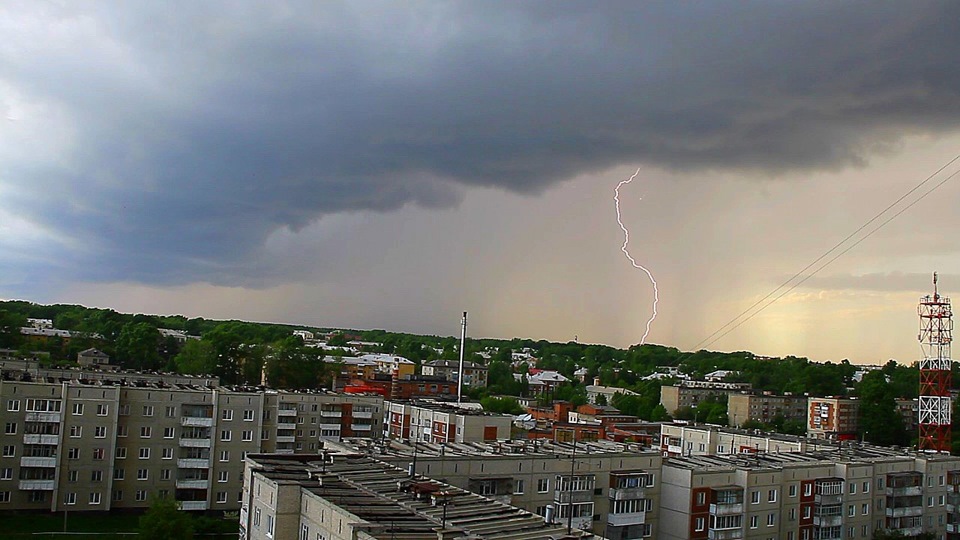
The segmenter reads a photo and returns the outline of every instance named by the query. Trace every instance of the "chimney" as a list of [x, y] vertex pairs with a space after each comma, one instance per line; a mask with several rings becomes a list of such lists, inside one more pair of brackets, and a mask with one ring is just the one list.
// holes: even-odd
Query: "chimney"
[[600, 378], [599, 376], [595, 376], [593, 380], [593, 385], [598, 386], [600, 385]]

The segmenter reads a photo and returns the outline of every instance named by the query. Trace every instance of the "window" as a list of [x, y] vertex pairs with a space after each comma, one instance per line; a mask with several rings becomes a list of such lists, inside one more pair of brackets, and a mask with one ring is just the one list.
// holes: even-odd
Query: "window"
[[69, 483], [77, 482], [78, 478], [78, 471], [74, 470], [68, 472], [67, 477]]
[[749, 526], [752, 530], [758, 527], [758, 516], [753, 514], [750, 518], [749, 522]]
[[171, 427], [165, 427], [164, 430], [163, 434], [163, 438], [171, 439], [175, 437], [175, 428]]
[[93, 470], [95, 471], [91, 471], [91, 482], [102, 482], [103, 478], [103, 474], [101, 470]]
[[695, 518], [695, 521], [694, 530], [699, 532], [705, 530], [705, 518], [701, 517], [697, 517], [699, 518]]
[[9, 491], [0, 491], [0, 503], [9, 503], [11, 499], [11, 492]]
[[116, 450], [116, 458], [119, 459], [125, 459], [126, 457], [126, 447], [117, 447]]
[[514, 488], [514, 494], [523, 494], [524, 492], [524, 480], [522, 479], [517, 479]]
[[154, 407], [151, 405], [146, 405], [148, 406], [143, 406], [143, 412], [142, 416], [147, 417], [152, 417], [154, 414]]
[[538, 480], [537, 489], [538, 493], [545, 493], [549, 491], [549, 478], [542, 478]]
[[101, 448], [94, 448], [93, 451], [93, 459], [96, 460], [103, 460], [105, 452], [104, 448], [100, 447]]
[[938, 505], [940, 506], [944, 506], [945, 502], [945, 496], [943, 495], [939, 495], [938, 500]]
[[216, 493], [216, 502], [219, 503], [226, 503], [227, 501], [227, 492], [223, 491], [221, 491]]
[[813, 485], [812, 483], [808, 483], [804, 485], [803, 491], [803, 495], [804, 497], [808, 497], [812, 495], [812, 489]]
[[80, 456], [80, 449], [78, 448], [70, 448], [68, 451], [68, 459], [73, 460], [78, 460]]
[[89, 498], [89, 504], [92, 505], [99, 505], [101, 502], [101, 494], [98, 492], [91, 492]]
[[11, 480], [12, 478], [12, 468], [3, 468], [0, 472], [0, 480]]
[[13, 435], [17, 433], [17, 423], [13, 422], [8, 422], [5, 426], [5, 434], [9, 435]]
[[119, 424], [117, 427], [117, 436], [120, 437], [127, 437], [128, 435], [128, 427], [124, 424]]
[[123, 491], [121, 490], [114, 490], [113, 495], [113, 500], [116, 501], [122, 501], [123, 495]]
[[243, 416], [243, 420], [246, 421], [253, 421], [254, 419], [254, 411], [252, 410], [244, 410]]
[[232, 421], [233, 417], [233, 410], [231, 409], [224, 409], [222, 412], [222, 420], [227, 421]]
[[863, 503], [861, 509], [861, 514], [864, 515], [868, 515], [869, 511], [869, 504], [867, 503]]
[[76, 493], [66, 493], [64, 503], [67, 505], [75, 505], [76, 503]]
[[74, 403], [73, 406], [73, 410], [72, 414], [75, 415], [83, 415], [83, 410], [84, 406], [83, 403]]
[[176, 416], [176, 410], [175, 406], [166, 406], [165, 411], [165, 416], [168, 418], [172, 418]]
[[94, 437], [97, 438], [105, 438], [106, 436], [106, 426], [95, 426], [95, 432]]
[[173, 457], [173, 448], [172, 448], [167, 447], [162, 449], [162, 459], [172, 459]]
[[11, 412], [19, 411], [20, 407], [20, 401], [18, 400], [8, 400], [7, 405], [7, 410]]
[[70, 432], [69, 436], [72, 438], [80, 438], [82, 435], [82, 426], [74, 425], [73, 424], [70, 428]]
[[220, 452], [220, 459], [218, 459], [222, 462], [228, 462], [230, 459], [230, 452], [226, 450], [224, 450]]
[[143, 438], [150, 438], [152, 435], [152, 427], [150, 426], [142, 426], [140, 432], [140, 437]]
[[142, 447], [140, 448], [139, 449], [139, 459], [149, 459], [150, 457], [150, 448], [148, 447]]
[[863, 481], [862, 484], [862, 493], [868, 493], [870, 492], [870, 488], [871, 482], [869, 481]]
[[789, 487], [789, 497], [796, 497], [798, 492], [796, 484], [791, 484]]
[[229, 430], [222, 430], [220, 440], [223, 441], [230, 441], [231, 439], [231, 431]]
[[117, 480], [123, 480], [125, 476], [125, 470], [122, 468], [118, 468], [114, 470], [114, 479]]
[[137, 502], [141, 502], [146, 500], [147, 492], [144, 490], [137, 490], [135, 494], [135, 499]]
[[109, 412], [109, 408], [107, 405], [103, 404], [98, 404], [97, 407], [97, 416], [107, 416]]
[[124, 404], [119, 406], [118, 411], [118, 415], [121, 416], [129, 416], [130, 412], [130, 405], [128, 404]]
[[228, 471], [220, 471], [218, 474], [218, 482], [227, 482], [229, 476]]
[[775, 522], [775, 514], [773, 513], [769, 513], [767, 517], [767, 526], [770, 527], [774, 526]]
[[698, 506], [702, 506], [706, 504], [706, 492], [701, 491], [696, 494], [696, 505]]
[[857, 483], [855, 482], [850, 482], [848, 487], [849, 493], [850, 494], [856, 494], [857, 490]]
[[802, 520], [803, 519], [810, 519], [812, 514], [811, 511], [811, 506], [804, 506], [802, 510], [803, 510]]
[[760, 494], [759, 490], [753, 490], [751, 493], [751, 503], [754, 504], [758, 504], [760, 501]]
[[259, 527], [261, 520], [261, 509], [258, 507], [256, 507], [254, 512], [254, 516], [253, 523], [254, 527]]
[[251, 430], [244, 430], [242, 433], [242, 440], [245, 441], [252, 441], [253, 439], [253, 431]]
[[170, 469], [161, 469], [160, 474], [160, 480], [170, 480], [171, 476], [171, 472]]
[[768, 492], [768, 502], [772, 503], [777, 501], [777, 496], [778, 494], [777, 489], [770, 489]]
[[137, 476], [137, 480], [148, 480], [149, 476], [149, 472], [148, 469], [138, 469]]

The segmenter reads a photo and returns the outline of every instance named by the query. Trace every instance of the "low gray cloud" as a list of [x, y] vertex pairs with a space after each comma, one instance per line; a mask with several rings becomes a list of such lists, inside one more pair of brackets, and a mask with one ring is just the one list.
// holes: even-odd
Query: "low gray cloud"
[[14, 120], [0, 129], [0, 142], [23, 151], [0, 152], [0, 205], [68, 242], [56, 268], [80, 279], [183, 283], [199, 280], [230, 284], [260, 280], [271, 271], [252, 257], [279, 228], [297, 230], [333, 212], [391, 211], [405, 206], [450, 207], [473, 185], [534, 194], [575, 175], [631, 162], [676, 169], [744, 170], [766, 174], [857, 166], [908, 134], [953, 132], [960, 123], [960, 72], [953, 68], [960, 45], [960, 5], [951, 2], [871, 3], [520, 3], [268, 3], [46, 4], [29, 2], [0, 6], [0, 90], [0, 107]]

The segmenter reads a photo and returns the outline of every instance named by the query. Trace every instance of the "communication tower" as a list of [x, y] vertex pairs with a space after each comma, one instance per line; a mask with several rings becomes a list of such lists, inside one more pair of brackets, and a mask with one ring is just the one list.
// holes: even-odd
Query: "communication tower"
[[951, 378], [951, 348], [953, 325], [950, 298], [939, 295], [937, 287], [937, 274], [933, 273], [934, 294], [921, 297], [919, 305], [920, 329], [919, 339], [924, 357], [920, 362], [919, 393], [919, 450], [924, 451], [942, 452], [949, 453], [951, 449], [951, 418], [952, 406], [950, 394]]

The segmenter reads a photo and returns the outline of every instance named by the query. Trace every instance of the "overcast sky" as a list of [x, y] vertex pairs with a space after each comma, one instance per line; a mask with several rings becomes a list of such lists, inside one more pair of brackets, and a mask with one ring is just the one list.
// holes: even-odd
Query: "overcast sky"
[[[73, 302], [130, 311], [457, 335], [461, 310], [470, 311], [470, 335], [582, 341], [624, 346], [639, 342], [652, 305], [651, 283], [619, 251], [623, 238], [615, 218], [612, 189], [641, 166], [637, 180], [620, 190], [624, 222], [631, 232], [631, 254], [659, 280], [661, 304], [648, 341], [689, 350], [960, 153], [960, 4], [953, 2], [534, 2], [512, 3], [468, 2], [9, 2], [0, 3], [0, 275], [0, 296], [42, 302]], [[918, 358], [916, 297], [929, 291], [931, 271], [940, 271], [942, 292], [960, 291], [960, 183], [953, 179], [762, 313], [713, 343], [710, 348], [868, 363]]]

